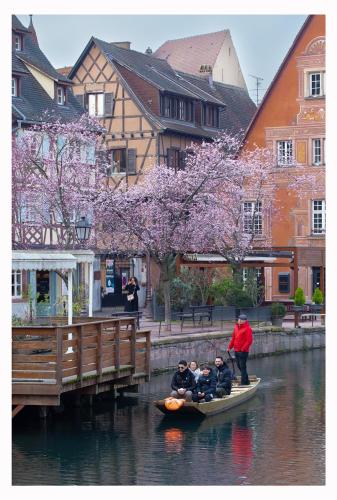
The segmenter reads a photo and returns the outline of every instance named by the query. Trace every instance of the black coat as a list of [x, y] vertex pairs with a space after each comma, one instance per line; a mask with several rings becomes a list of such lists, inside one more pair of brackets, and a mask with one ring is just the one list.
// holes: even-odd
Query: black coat
[[215, 395], [216, 387], [216, 380], [212, 373], [212, 372], [207, 376], [201, 374], [199, 377], [196, 389], [196, 392], [200, 392], [206, 394], [204, 395], [211, 394]]
[[124, 289], [125, 290], [126, 290], [128, 295], [133, 293], [134, 297], [135, 298], [131, 301], [126, 300], [125, 307], [125, 311], [127, 312], [131, 312], [138, 311], [138, 296], [137, 291], [141, 290], [140, 289], [138, 285], [127, 284]]
[[232, 378], [232, 372], [227, 365], [227, 364], [224, 363], [223, 365], [214, 368], [214, 372], [216, 380], [217, 386], [218, 387], [225, 387], [231, 384]]
[[172, 379], [171, 386], [172, 390], [176, 390], [176, 391], [180, 388], [184, 388], [184, 389], [192, 391], [194, 390], [196, 386], [194, 374], [188, 368], [182, 372], [179, 371], [179, 370], [175, 372]]

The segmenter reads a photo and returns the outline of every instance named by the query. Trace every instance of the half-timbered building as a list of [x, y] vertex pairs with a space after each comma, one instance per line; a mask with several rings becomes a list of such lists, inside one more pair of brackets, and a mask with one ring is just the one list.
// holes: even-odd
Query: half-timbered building
[[[232, 134], [243, 133], [256, 109], [245, 88], [216, 82], [209, 76], [205, 77], [176, 71], [166, 61], [150, 55], [131, 50], [129, 42], [109, 43], [92, 37], [67, 76], [73, 81], [73, 91], [81, 104], [91, 116], [98, 117], [105, 129], [105, 150], [100, 153], [106, 155], [109, 165], [107, 173], [112, 187], [125, 186], [138, 183], [145, 172], [156, 164], [165, 163], [176, 169], [183, 168], [187, 149], [193, 141], [212, 140], [222, 129]], [[103, 291], [107, 289], [107, 271], [112, 261], [116, 268], [113, 290], [118, 292], [132, 270], [124, 261], [120, 262], [105, 254], [101, 266]], [[144, 263], [137, 263], [140, 281], [145, 283], [146, 267]], [[102, 303], [108, 305], [119, 303], [120, 299], [114, 302], [113, 298], [121, 294], [109, 294], [110, 301]]]

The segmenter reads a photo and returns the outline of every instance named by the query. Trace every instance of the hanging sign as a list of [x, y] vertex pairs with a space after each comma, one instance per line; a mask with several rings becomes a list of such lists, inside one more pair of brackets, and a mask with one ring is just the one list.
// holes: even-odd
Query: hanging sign
[[114, 267], [114, 260], [112, 259], [106, 259], [106, 293], [114, 293], [115, 289], [114, 288], [114, 274], [115, 276]]

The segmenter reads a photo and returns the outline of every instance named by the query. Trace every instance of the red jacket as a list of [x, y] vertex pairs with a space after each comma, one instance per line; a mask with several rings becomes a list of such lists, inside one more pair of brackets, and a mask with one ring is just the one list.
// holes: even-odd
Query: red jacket
[[240, 325], [238, 324], [235, 325], [231, 340], [228, 346], [228, 350], [234, 347], [234, 351], [245, 352], [249, 352], [250, 345], [252, 344], [253, 340], [252, 334], [252, 330], [247, 320], [245, 323]]

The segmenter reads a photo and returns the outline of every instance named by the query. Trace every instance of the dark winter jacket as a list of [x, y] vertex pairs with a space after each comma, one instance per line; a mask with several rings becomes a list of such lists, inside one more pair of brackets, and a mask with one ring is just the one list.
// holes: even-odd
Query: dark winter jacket
[[230, 384], [233, 377], [232, 371], [229, 368], [225, 362], [223, 365], [214, 368], [214, 371], [217, 384], [217, 387], [227, 387], [229, 383]]
[[184, 388], [184, 389], [192, 391], [194, 390], [196, 386], [194, 374], [188, 368], [182, 372], [179, 371], [179, 370], [175, 372], [172, 379], [171, 386], [172, 390], [176, 390], [176, 391], [180, 388]]
[[196, 388], [196, 392], [200, 392], [206, 394], [204, 395], [210, 394], [215, 395], [216, 387], [216, 380], [212, 373], [212, 372], [207, 376], [201, 374], [198, 380], [198, 382]]
[[234, 347], [235, 352], [249, 352], [250, 345], [252, 344], [253, 339], [252, 334], [252, 330], [247, 320], [246, 322], [240, 325], [236, 323], [232, 336], [232, 338], [228, 346], [228, 350]]

